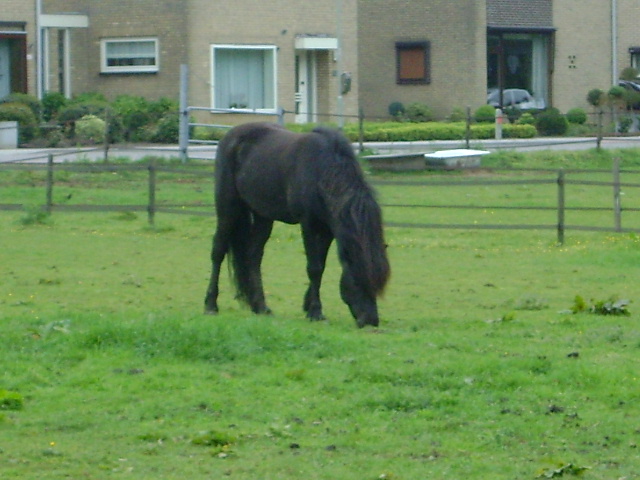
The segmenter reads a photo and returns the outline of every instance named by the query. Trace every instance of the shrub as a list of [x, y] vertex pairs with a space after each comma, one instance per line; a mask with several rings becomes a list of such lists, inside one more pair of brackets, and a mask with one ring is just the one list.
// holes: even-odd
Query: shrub
[[[533, 138], [537, 135], [537, 131], [534, 125], [530, 124], [516, 124], [512, 125], [503, 125], [503, 138]], [[522, 115], [532, 115], [527, 113]]]
[[509, 106], [504, 108], [504, 114], [508, 119], [510, 123], [517, 123], [517, 122], [522, 115], [523, 113], [521, 109], [517, 107], [513, 106]]
[[129, 140], [139, 140], [138, 130], [152, 122], [152, 117], [150, 111], [150, 105], [148, 101], [142, 97], [127, 95], [119, 95], [112, 104], [115, 114], [119, 116], [123, 126], [124, 139]]
[[67, 101], [66, 97], [62, 93], [56, 92], [47, 92], [43, 97], [42, 101], [43, 111], [43, 121], [49, 121], [57, 116], [61, 109], [66, 105]]
[[[439, 140], [461, 140], [465, 138], [466, 126], [465, 122], [453, 122], [443, 123], [439, 122], [421, 123], [411, 123], [401, 124], [390, 122], [382, 123], [366, 123], [364, 133], [365, 141], [416, 141]], [[503, 125], [503, 136], [507, 138], [532, 138], [536, 136], [536, 128], [531, 125]], [[489, 139], [495, 137], [495, 129], [493, 124], [484, 123], [471, 125], [471, 135], [473, 139]], [[344, 132], [352, 141], [357, 141], [358, 137], [357, 128], [346, 126]]]
[[94, 101], [78, 102], [74, 101], [67, 104], [60, 112], [58, 116], [58, 121], [63, 124], [63, 128], [66, 135], [70, 138], [75, 137], [75, 130], [76, 122], [83, 117], [89, 115], [93, 115], [100, 118], [108, 118], [109, 126], [109, 141], [114, 142], [121, 141], [123, 134], [123, 129], [122, 122], [119, 117], [115, 115], [107, 103], [99, 100], [92, 100]]
[[82, 141], [87, 141], [95, 143], [103, 143], [105, 139], [105, 130], [106, 122], [100, 118], [94, 115], [87, 115], [76, 121], [75, 132], [77, 138]]
[[624, 87], [617, 85], [611, 87], [607, 93], [608, 98], [611, 103], [619, 105], [625, 103], [626, 91]]
[[180, 115], [176, 112], [170, 112], [163, 116], [158, 123], [156, 132], [153, 136], [152, 141], [159, 143], [178, 143], [179, 139], [179, 127]]
[[42, 106], [41, 102], [34, 96], [29, 94], [19, 93], [12, 93], [2, 99], [2, 103], [17, 103], [25, 105], [32, 111], [37, 121], [41, 118]]
[[620, 80], [634, 81], [634, 82], [638, 80], [638, 77], [640, 73], [636, 68], [632, 67], [628, 67], [624, 69], [623, 69], [620, 75]]
[[38, 130], [37, 126], [38, 124], [36, 117], [31, 109], [23, 103], [5, 103], [0, 105], [0, 121], [17, 121], [19, 126], [18, 137], [18, 142], [21, 144], [32, 140], [36, 134]]
[[474, 113], [474, 118], [476, 122], [480, 123], [495, 122], [495, 108], [490, 105], [481, 105]]
[[601, 106], [604, 102], [605, 98], [605, 94], [603, 90], [597, 88], [589, 91], [587, 95], [587, 102], [591, 105], [595, 107]]
[[579, 108], [573, 108], [566, 113], [566, 117], [569, 122], [573, 124], [582, 124], [586, 123], [587, 117], [586, 113], [583, 109]]
[[528, 112], [524, 112], [520, 117], [516, 123], [519, 125], [535, 125], [535, 118], [532, 113]]
[[405, 113], [405, 108], [404, 106], [401, 102], [395, 101], [389, 105], [388, 110], [389, 114], [393, 117], [395, 118], [399, 118], [403, 117]]
[[557, 109], [550, 109], [543, 112], [536, 117], [536, 128], [541, 135], [548, 136], [560, 136], [566, 134], [569, 125], [565, 116], [560, 113]]
[[433, 120], [433, 114], [430, 108], [426, 105], [418, 102], [415, 102], [408, 105], [405, 110], [405, 115], [410, 122], [418, 123], [423, 122], [429, 122]]
[[462, 108], [458, 107], [454, 107], [449, 117], [449, 121], [452, 122], [461, 122], [466, 121], [467, 115], [466, 110]]
[[150, 102], [149, 107], [149, 111], [153, 119], [157, 121], [161, 118], [166, 114], [172, 112], [179, 112], [179, 106], [178, 102], [173, 99], [163, 97], [154, 102]]

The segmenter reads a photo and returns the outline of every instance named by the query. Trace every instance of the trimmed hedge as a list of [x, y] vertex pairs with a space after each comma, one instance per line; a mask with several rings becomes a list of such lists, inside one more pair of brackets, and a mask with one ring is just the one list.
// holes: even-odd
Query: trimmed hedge
[[[408, 124], [390, 122], [377, 124], [373, 123], [364, 125], [364, 141], [372, 142], [405, 141], [457, 140], [465, 140], [466, 130], [465, 122], [440, 123], [432, 122], [428, 123]], [[503, 126], [503, 138], [534, 138], [537, 134], [536, 128], [532, 125], [518, 125], [508, 124]], [[472, 124], [470, 131], [471, 139], [491, 139], [495, 137], [494, 124]], [[357, 125], [347, 125], [343, 131], [351, 141], [357, 141], [359, 137]]]

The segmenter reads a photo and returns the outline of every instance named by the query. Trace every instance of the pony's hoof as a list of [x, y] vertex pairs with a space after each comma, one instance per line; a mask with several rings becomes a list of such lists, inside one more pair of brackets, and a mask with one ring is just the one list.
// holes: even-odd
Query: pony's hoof
[[204, 313], [206, 315], [216, 315], [218, 314], [218, 310], [216, 307], [215, 309], [211, 308], [205, 308]]
[[311, 321], [322, 321], [326, 320], [326, 317], [322, 314], [319, 314], [315, 315], [307, 315], [307, 318]]

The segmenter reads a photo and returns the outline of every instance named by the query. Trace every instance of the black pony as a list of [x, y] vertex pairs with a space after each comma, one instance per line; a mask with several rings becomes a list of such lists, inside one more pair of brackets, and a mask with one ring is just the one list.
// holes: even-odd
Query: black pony
[[215, 189], [217, 224], [211, 256], [213, 269], [205, 301], [205, 313], [217, 313], [218, 282], [223, 259], [229, 252], [239, 299], [247, 303], [254, 313], [270, 313], [265, 301], [261, 273], [261, 266], [264, 250], [275, 220], [293, 224], [300, 223], [307, 260], [307, 272], [310, 283], [304, 299], [304, 310], [312, 321], [323, 319], [320, 288], [328, 251], [334, 237], [337, 242], [338, 254], [343, 270], [340, 285], [341, 297], [348, 306], [359, 327], [379, 324], [376, 298], [382, 293], [390, 275], [390, 268], [386, 254], [380, 209], [370, 188], [367, 184], [348, 140], [336, 130], [318, 128], [307, 134], [294, 133], [271, 123], [250, 123], [234, 127], [219, 144], [216, 158]]

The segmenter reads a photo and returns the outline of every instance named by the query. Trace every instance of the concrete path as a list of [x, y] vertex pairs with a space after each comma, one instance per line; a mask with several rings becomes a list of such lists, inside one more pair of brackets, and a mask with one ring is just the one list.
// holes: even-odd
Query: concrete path
[[[596, 140], [592, 138], [537, 138], [531, 139], [483, 140], [470, 141], [469, 148], [492, 151], [507, 150], [527, 151], [544, 150], [584, 150], [596, 147]], [[103, 148], [84, 148], [49, 149], [45, 148], [31, 149], [0, 149], [0, 163], [20, 162], [33, 163], [45, 163], [49, 154], [53, 154], [55, 163], [69, 162], [86, 160], [103, 162], [105, 153]], [[449, 149], [466, 148], [465, 141], [423, 141], [419, 142], [365, 142], [364, 147], [377, 153], [404, 152], [422, 152], [426, 153]], [[178, 145], [130, 145], [128, 146], [114, 146], [109, 149], [109, 159], [124, 157], [134, 161], [151, 156], [167, 158], [180, 158], [180, 153]], [[609, 149], [620, 148], [640, 148], [640, 137], [607, 137], [602, 140], [601, 147]], [[189, 146], [189, 157], [214, 161], [216, 146]]]

